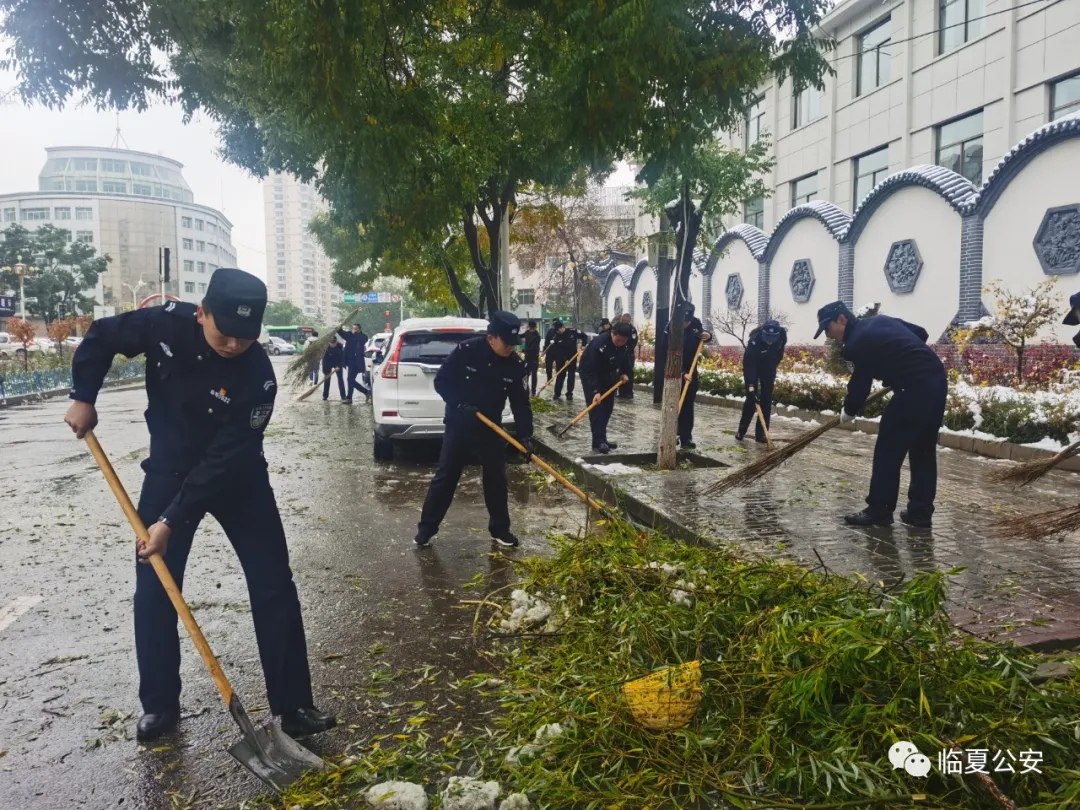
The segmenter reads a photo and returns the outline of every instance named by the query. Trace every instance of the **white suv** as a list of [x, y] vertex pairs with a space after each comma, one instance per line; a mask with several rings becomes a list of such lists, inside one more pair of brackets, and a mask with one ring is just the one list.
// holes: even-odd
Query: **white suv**
[[[377, 460], [392, 460], [394, 440], [404, 440], [441, 438], [444, 432], [445, 403], [434, 388], [434, 378], [443, 362], [461, 341], [487, 333], [487, 320], [452, 317], [406, 319], [400, 324], [392, 336], [382, 364], [372, 372], [371, 385], [374, 416], [374, 455]], [[508, 430], [513, 431], [513, 418], [508, 404], [503, 415], [503, 425]]]

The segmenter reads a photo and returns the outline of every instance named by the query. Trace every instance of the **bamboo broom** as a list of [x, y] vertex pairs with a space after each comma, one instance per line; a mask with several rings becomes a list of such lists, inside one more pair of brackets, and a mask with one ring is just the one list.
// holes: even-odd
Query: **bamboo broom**
[[1032, 483], [1045, 475], [1054, 467], [1063, 461], [1080, 453], [1080, 441], [1077, 441], [1050, 457], [1025, 462], [993, 473], [991, 477], [994, 481], [1016, 484], [1018, 488]]
[[[818, 427], [804, 433], [780, 449], [768, 453], [758, 460], [721, 479], [706, 490], [705, 494], [714, 495], [747, 485], [761, 478], [776, 469], [825, 433], [841, 423], [839, 415]], [[885, 388], [871, 395], [864, 405], [879, 400], [892, 390]]]
[[315, 341], [305, 346], [303, 350], [289, 365], [285, 373], [285, 379], [295, 390], [309, 385], [309, 380], [320, 364], [323, 356], [333, 341], [337, 339], [337, 333], [339, 329], [344, 329], [360, 311], [360, 307], [356, 307], [346, 318], [340, 327], [329, 330]]
[[1008, 515], [995, 521], [992, 534], [1004, 539], [1019, 539], [1033, 541], [1041, 540], [1060, 535], [1067, 534], [1080, 529], [1080, 504], [1039, 513], [1024, 513]]

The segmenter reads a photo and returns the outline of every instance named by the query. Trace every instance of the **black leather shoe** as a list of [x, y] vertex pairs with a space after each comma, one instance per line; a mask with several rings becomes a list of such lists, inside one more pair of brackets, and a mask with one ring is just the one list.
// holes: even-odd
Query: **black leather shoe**
[[143, 713], [137, 724], [136, 739], [141, 742], [148, 742], [156, 739], [175, 730], [179, 720], [179, 709], [174, 709], [159, 713]]
[[346, 398], [342, 400], [341, 401], [342, 404], [352, 404], [354, 399], [350, 398]]
[[867, 508], [859, 512], [845, 516], [844, 520], [847, 524], [857, 526], [892, 526], [894, 517], [890, 514], [884, 514], [872, 511]]
[[592, 448], [602, 454], [606, 454], [610, 452], [611, 448], [610, 445], [604, 442]]
[[906, 509], [900, 512], [900, 520], [905, 524], [914, 528], [929, 529], [932, 527], [932, 522], [930, 517], [925, 515], [921, 515], [917, 513], [913, 514], [910, 510]]
[[414, 542], [417, 548], [425, 548], [429, 546], [431, 542], [435, 537], [435, 535], [429, 536], [422, 532], [418, 532], [414, 539]]
[[618, 448], [618, 443], [613, 441], [608, 440], [606, 443], [609, 448], [609, 449], [614, 450]]
[[696, 444], [691, 440], [680, 440], [679, 444], [680, 448], [685, 449], [696, 449]]
[[336, 726], [336, 718], [332, 715], [324, 713], [315, 708], [311, 707], [296, 710], [288, 713], [284, 713], [281, 717], [281, 725], [283, 732], [292, 737], [301, 737], [324, 732]]
[[492, 535], [492, 539], [501, 546], [506, 547], [515, 547], [519, 546], [519, 541], [516, 536], [509, 532], [506, 532], [500, 535]]
[[744, 441], [745, 435], [746, 434], [740, 433], [736, 433], [734, 436], [734, 440], [740, 442]]
[[572, 401], [573, 399], [573, 394], [571, 393], [567, 393], [566, 396], [566, 400], [568, 401]]

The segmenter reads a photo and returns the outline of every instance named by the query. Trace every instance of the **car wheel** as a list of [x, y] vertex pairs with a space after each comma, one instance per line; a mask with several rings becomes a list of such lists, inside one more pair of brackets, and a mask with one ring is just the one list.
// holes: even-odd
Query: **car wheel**
[[373, 453], [376, 461], [384, 461], [388, 462], [393, 460], [393, 442], [389, 439], [383, 438], [376, 435], [373, 438]]
[[276, 356], [280, 354], [280, 350], [275, 346], [271, 346], [269, 350], [269, 354], [273, 356]]

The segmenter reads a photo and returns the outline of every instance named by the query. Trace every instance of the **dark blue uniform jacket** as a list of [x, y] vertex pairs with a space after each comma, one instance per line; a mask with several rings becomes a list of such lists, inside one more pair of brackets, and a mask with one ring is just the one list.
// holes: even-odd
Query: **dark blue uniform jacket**
[[629, 376], [631, 356], [628, 345], [616, 347], [609, 332], [604, 332], [593, 339], [585, 350], [581, 359], [578, 372], [583, 384], [587, 386], [594, 392], [602, 393], [616, 383], [621, 375]]
[[787, 331], [783, 330], [778, 340], [772, 344], [767, 343], [760, 337], [760, 328], [752, 331], [744, 352], [743, 364], [744, 380], [746, 386], [756, 386], [762, 374], [773, 374], [781, 361], [786, 347]]
[[354, 334], [350, 331], [340, 330], [339, 328], [338, 335], [345, 341], [344, 352], [345, 362], [348, 367], [354, 369], [364, 370], [365, 366], [365, 361], [364, 352], [368, 341], [368, 337], [365, 333]]
[[336, 368], [341, 369], [345, 368], [344, 357], [344, 347], [340, 343], [334, 342], [325, 352], [321, 362], [322, 373], [326, 374]]
[[508, 398], [514, 416], [516, 432], [521, 439], [532, 438], [534, 428], [530, 400], [524, 384], [525, 365], [516, 352], [505, 358], [496, 354], [488, 344], [485, 335], [463, 341], [450, 354], [435, 376], [434, 387], [446, 404], [444, 423], [449, 427], [460, 427], [489, 431], [474, 415], [462, 412], [461, 407], [473, 407], [497, 424], [501, 424], [502, 414]]
[[874, 379], [880, 380], [885, 386], [900, 390], [917, 390], [923, 387], [936, 391], [946, 380], [944, 366], [934, 351], [926, 343], [929, 334], [920, 326], [890, 316], [878, 315], [867, 319], [850, 321], [846, 326], [842, 354], [844, 359], [854, 364], [854, 370], [849, 382], [844, 408], [851, 415], [857, 414], [867, 399]]

